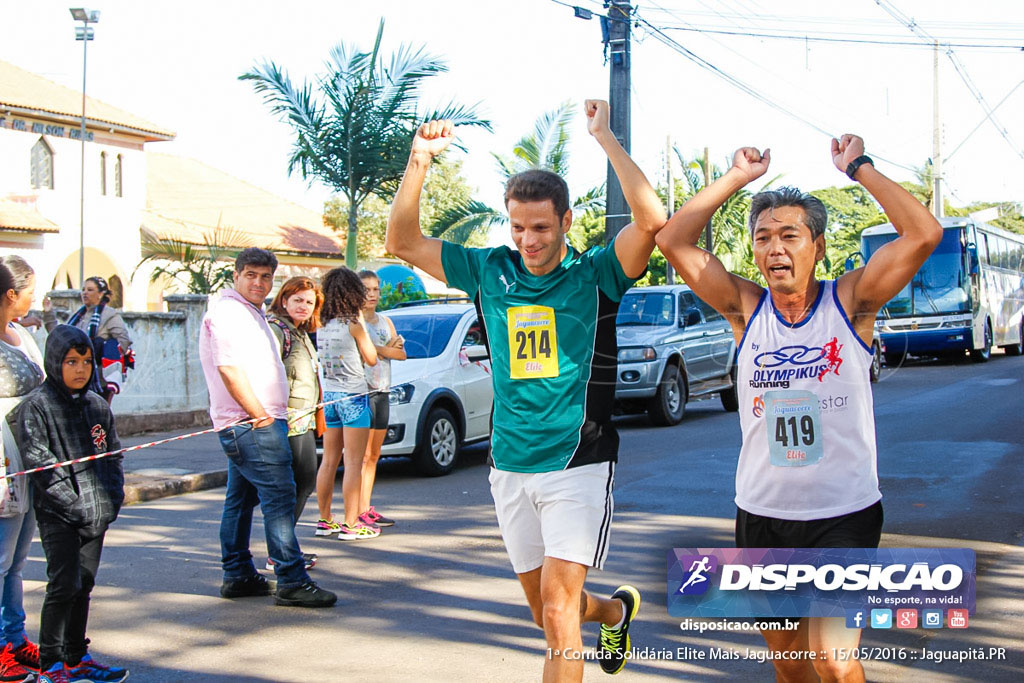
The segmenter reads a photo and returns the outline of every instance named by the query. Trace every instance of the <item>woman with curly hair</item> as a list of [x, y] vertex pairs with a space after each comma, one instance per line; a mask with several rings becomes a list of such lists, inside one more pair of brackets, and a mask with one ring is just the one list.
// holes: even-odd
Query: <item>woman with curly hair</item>
[[[300, 519], [309, 495], [316, 489], [317, 459], [315, 438], [316, 406], [320, 400], [321, 392], [319, 377], [319, 355], [308, 333], [317, 331], [321, 323], [320, 315], [324, 297], [316, 283], [308, 277], [298, 276], [286, 281], [274, 298], [267, 317], [271, 330], [276, 337], [289, 384], [288, 415], [288, 436], [292, 452], [292, 466], [296, 487], [295, 523]], [[316, 555], [303, 553], [307, 570], [316, 565]], [[273, 570], [273, 562], [268, 557], [267, 570]]]
[[[345, 267], [338, 267], [328, 272], [321, 281], [324, 298], [322, 317], [326, 324], [317, 334], [323, 368], [326, 430], [324, 437], [324, 456], [317, 475], [317, 496], [320, 515], [316, 535], [338, 534], [339, 540], [357, 540], [376, 537], [381, 533], [378, 526], [360, 521], [361, 501], [362, 463], [368, 441], [371, 422], [364, 365], [374, 366], [378, 359], [375, 347], [367, 332], [361, 310], [366, 298], [366, 288], [357, 273]], [[331, 509], [336, 472], [342, 457], [343, 445], [345, 466], [342, 485], [345, 513], [344, 523], [338, 524], [333, 520]]]

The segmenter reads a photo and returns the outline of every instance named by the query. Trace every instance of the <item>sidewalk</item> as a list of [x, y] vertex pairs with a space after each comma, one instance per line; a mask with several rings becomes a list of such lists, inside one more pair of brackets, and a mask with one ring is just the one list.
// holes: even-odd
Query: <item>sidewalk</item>
[[[142, 502], [179, 494], [224, 486], [226, 482], [226, 457], [215, 433], [209, 433], [125, 454], [124, 459], [126, 503]], [[202, 431], [202, 426], [169, 432], [150, 433], [126, 437], [121, 441], [123, 448]]]

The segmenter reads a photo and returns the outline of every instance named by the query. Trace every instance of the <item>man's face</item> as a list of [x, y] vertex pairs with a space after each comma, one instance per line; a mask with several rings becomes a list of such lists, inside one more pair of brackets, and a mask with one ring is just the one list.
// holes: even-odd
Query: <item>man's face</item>
[[234, 272], [234, 288], [249, 302], [258, 307], [263, 305], [272, 288], [274, 271], [270, 266], [260, 266], [246, 265], [242, 270]]
[[560, 263], [566, 252], [565, 235], [571, 226], [571, 211], [567, 211], [560, 219], [556, 213], [551, 199], [538, 202], [521, 202], [510, 198], [507, 204], [511, 227], [512, 239], [522, 257], [524, 265], [533, 275], [542, 275], [552, 271]]
[[93, 369], [92, 352], [87, 350], [84, 355], [72, 348], [67, 352], [62, 363], [62, 380], [66, 387], [73, 392], [81, 391], [89, 383]]
[[753, 251], [755, 263], [765, 278], [770, 289], [783, 293], [796, 293], [805, 290], [813, 278], [816, 263], [824, 257], [824, 237], [814, 238], [805, 223], [805, 212], [801, 207], [787, 206], [764, 211], [758, 216], [753, 233]]

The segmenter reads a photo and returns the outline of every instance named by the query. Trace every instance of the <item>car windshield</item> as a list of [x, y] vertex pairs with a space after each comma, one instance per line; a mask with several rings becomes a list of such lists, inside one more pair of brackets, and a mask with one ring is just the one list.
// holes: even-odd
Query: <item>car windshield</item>
[[395, 315], [390, 317], [398, 333], [405, 339], [404, 348], [409, 359], [430, 358], [440, 355], [448, 343], [451, 336], [462, 316], [461, 314], [429, 314], [425, 313], [418, 315]]
[[[966, 278], [964, 272], [964, 262], [960, 238], [961, 230], [945, 229], [940, 243], [914, 276], [911, 282], [886, 304], [883, 311], [889, 317], [928, 315], [966, 312], [970, 310]], [[882, 246], [896, 238], [895, 234], [871, 235], [865, 238], [865, 250], [868, 258]]]
[[675, 320], [672, 294], [662, 292], [638, 292], [624, 294], [619, 307], [616, 322], [616, 326], [630, 326], [649, 325], [668, 326], [674, 324]]

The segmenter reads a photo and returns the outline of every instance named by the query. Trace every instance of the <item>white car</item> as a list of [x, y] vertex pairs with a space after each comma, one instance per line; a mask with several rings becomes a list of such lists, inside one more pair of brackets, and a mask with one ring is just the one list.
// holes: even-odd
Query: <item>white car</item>
[[490, 361], [475, 307], [470, 303], [432, 303], [428, 300], [414, 305], [389, 310], [383, 313], [394, 323], [397, 332], [405, 338], [406, 361], [392, 361], [392, 382], [389, 425], [382, 450], [382, 456], [411, 456], [418, 470], [429, 477], [447, 474], [455, 467], [462, 444], [489, 439], [493, 393]]

